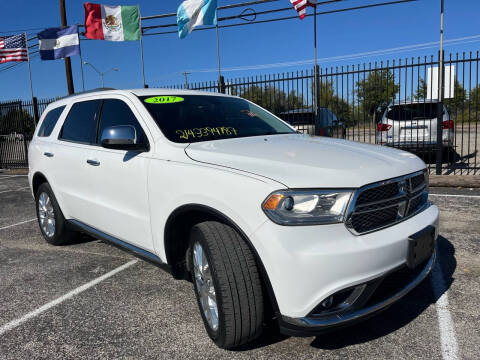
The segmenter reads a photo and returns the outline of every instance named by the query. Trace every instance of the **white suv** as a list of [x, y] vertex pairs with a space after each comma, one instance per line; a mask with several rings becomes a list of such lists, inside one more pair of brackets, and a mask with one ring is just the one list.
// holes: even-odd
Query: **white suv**
[[[376, 140], [378, 144], [395, 147], [416, 152], [430, 152], [435, 151], [437, 142], [437, 122], [440, 117], [437, 114], [438, 101], [434, 100], [422, 100], [418, 101], [409, 101], [390, 104], [385, 110], [381, 118], [376, 127]], [[444, 105], [442, 105], [443, 111], [441, 115], [442, 127], [442, 142], [447, 154], [453, 151], [454, 143], [454, 122], [448, 111]]]
[[226, 95], [176, 90], [142, 89], [97, 91], [66, 98], [50, 104], [43, 114], [29, 148], [29, 180], [35, 200], [40, 229], [46, 241], [54, 245], [64, 244], [80, 231], [119, 245], [169, 270], [176, 279], [192, 279], [200, 311], [208, 334], [219, 347], [231, 348], [253, 340], [260, 335], [267, 320], [276, 319], [283, 334], [309, 336], [365, 318], [386, 308], [416, 286], [428, 275], [435, 261], [434, 245], [438, 230], [438, 208], [428, 202], [428, 178], [424, 163], [412, 154], [390, 148], [299, 134], [289, 125], [265, 110], [246, 100]]

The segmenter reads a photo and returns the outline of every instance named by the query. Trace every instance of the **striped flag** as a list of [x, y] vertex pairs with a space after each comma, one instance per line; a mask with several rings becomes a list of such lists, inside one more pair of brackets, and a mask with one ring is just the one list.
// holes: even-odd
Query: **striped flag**
[[177, 11], [177, 20], [179, 36], [182, 39], [192, 32], [195, 27], [201, 25], [217, 25], [217, 0], [185, 0], [180, 5]]
[[302, 21], [306, 14], [306, 8], [307, 6], [316, 7], [316, 0], [290, 0], [290, 1], [294, 7], [298, 14], [301, 20], [302, 18]]
[[76, 55], [80, 55], [80, 44], [77, 25], [63, 28], [48, 28], [37, 34], [39, 44], [40, 58], [43, 60], [52, 60], [59, 59]]
[[16, 35], [3, 37], [0, 37], [0, 63], [3, 63], [15, 61], [19, 62], [24, 61], [28, 61], [28, 55], [26, 35], [25, 34]]

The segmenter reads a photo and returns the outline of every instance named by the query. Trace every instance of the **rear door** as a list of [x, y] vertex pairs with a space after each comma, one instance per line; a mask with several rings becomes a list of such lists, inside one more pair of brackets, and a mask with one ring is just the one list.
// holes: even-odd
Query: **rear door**
[[128, 125], [135, 127], [138, 141], [152, 144], [148, 130], [144, 125], [139, 113], [129, 99], [122, 96], [114, 98], [104, 98], [98, 128], [96, 145], [89, 154], [89, 180], [92, 185], [90, 196], [92, 200], [92, 206], [90, 210], [89, 224], [95, 228], [116, 238], [134, 245], [148, 251], [153, 251], [153, 245], [150, 228], [150, 221], [147, 188], [147, 171], [150, 159], [150, 151], [144, 152], [109, 149], [100, 146], [100, 138], [104, 129], [111, 126]]
[[94, 187], [91, 177], [91, 170], [86, 161], [89, 157], [90, 151], [95, 147], [97, 122], [100, 110], [101, 100], [92, 99], [75, 102], [69, 110], [58, 135], [58, 140], [50, 145], [45, 151], [51, 153], [53, 164], [49, 169], [49, 174], [53, 179], [55, 186], [53, 190], [60, 193], [62, 210], [67, 218], [79, 220], [88, 224], [91, 218], [91, 212], [93, 201], [91, 194]]

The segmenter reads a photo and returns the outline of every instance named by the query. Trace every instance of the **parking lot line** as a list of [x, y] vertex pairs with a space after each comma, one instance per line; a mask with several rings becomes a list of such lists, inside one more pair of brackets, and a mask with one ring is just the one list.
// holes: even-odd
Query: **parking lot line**
[[447, 194], [435, 194], [429, 193], [429, 196], [447, 197], [451, 197], [466, 198], [480, 198], [480, 196], [478, 195], [465, 195]]
[[458, 360], [458, 349], [456, 337], [455, 327], [449, 308], [447, 289], [440, 264], [438, 260], [432, 272], [431, 279], [431, 283], [434, 294], [437, 299], [435, 306], [439, 325], [442, 355], [443, 360]]
[[27, 189], [29, 189], [29, 186], [25, 187], [23, 187], [11, 190], [9, 190], [1, 191], [0, 194], [11, 192], [17, 191], [21, 191]]
[[36, 219], [38, 218], [32, 218], [34, 219], [26, 220], [21, 222], [6, 226], [2, 227], [0, 227], [0, 230], [2, 230], [13, 227], [27, 223], [34, 221], [38, 220]]
[[48, 303], [28, 313], [20, 318], [14, 320], [0, 327], [0, 335], [1, 335], [17, 327], [22, 324], [28, 320], [37, 316], [57, 305], [90, 288], [114, 275], [124, 270], [138, 262], [138, 258], [130, 261], [123, 265], [79, 287]]

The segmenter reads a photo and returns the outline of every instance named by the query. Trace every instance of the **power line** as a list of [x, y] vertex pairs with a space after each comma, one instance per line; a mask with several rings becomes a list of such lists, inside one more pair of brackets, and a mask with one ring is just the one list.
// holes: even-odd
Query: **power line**
[[[419, 0], [395, 0], [397, 1], [392, 1], [380, 3], [370, 4], [353, 7], [338, 9], [320, 12], [317, 12], [316, 16], [329, 14], [370, 8], [382, 6], [398, 4], [417, 1]], [[223, 25], [219, 25], [218, 28], [227, 28], [239, 26], [243, 26], [264, 23], [289, 20], [294, 19], [298, 19], [298, 15], [293, 15], [295, 16], [290, 16], [270, 19], [254, 21], [242, 23], [231, 24]], [[165, 32], [148, 33], [142, 36], [149, 36], [171, 34], [177, 33], [177, 31], [163, 31]], [[214, 27], [210, 27], [196, 28], [192, 31], [199, 31], [216, 29], [215, 25]], [[168, 24], [164, 25], [159, 25], [159, 27], [167, 27], [174, 26], [174, 24]], [[307, 14], [306, 17], [315, 16], [312, 14]]]
[[[287, 7], [262, 11], [255, 11], [249, 14], [242, 14], [224, 17], [219, 17], [218, 22], [242, 18], [249, 15], [262, 15], [279, 12], [288, 11], [292, 11], [293, 7]], [[179, 25], [176, 23], [171, 23], [169, 24], [164, 24], [148, 26], [142, 27], [142, 31], [160, 28], [176, 27]], [[325, 5], [349, 0], [328, 0], [326, 1], [317, 2], [317, 6], [320, 5]], [[243, 3], [249, 5], [253, 5], [250, 3]], [[299, 16], [293, 16], [293, 18], [297, 18]], [[169, 16], [172, 14], [165, 14]], [[252, 3], [258, 3], [257, 1]], [[221, 10], [221, 7], [217, 8]], [[149, 33], [144, 35], [150, 35]], [[410, 0], [413, 1], [415, 0]], [[240, 4], [235, 4], [238, 5]], [[242, 5], [245, 6], [247, 5]], [[221, 27], [223, 26], [218, 26]]]
[[[331, 57], [320, 58], [318, 62], [331, 62], [355, 59], [374, 55], [378, 56], [402, 52], [420, 50], [437, 47], [439, 42], [432, 42], [422, 43], [398, 47], [381, 49], [367, 52], [356, 53]], [[222, 69], [222, 71], [236, 71], [255, 70], [282, 67], [288, 67], [314, 64], [314, 59], [309, 59], [307, 60], [303, 60], [288, 62], [283, 62], [232, 67]], [[480, 41], [480, 34], [443, 41], [446, 45], [451, 46]], [[195, 70], [189, 69], [188, 71], [192, 73], [208, 73], [218, 71], [212, 68], [210, 69], [203, 69]]]

